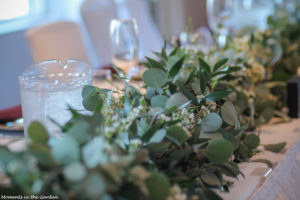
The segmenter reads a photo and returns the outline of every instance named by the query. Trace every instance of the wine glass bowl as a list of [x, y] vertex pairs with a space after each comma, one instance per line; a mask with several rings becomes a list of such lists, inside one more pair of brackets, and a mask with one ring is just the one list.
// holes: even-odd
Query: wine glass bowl
[[138, 65], [139, 42], [138, 39], [138, 29], [137, 24], [135, 19], [124, 19], [126, 20], [119, 19], [115, 19], [111, 21], [110, 30], [111, 41], [112, 51], [113, 58], [112, 59], [113, 64], [124, 71], [127, 75], [129, 72], [134, 70]]
[[234, 11], [234, 4], [233, 0], [207, 0], [207, 14], [209, 26], [216, 36], [216, 41], [219, 46], [224, 47], [226, 44], [227, 38], [230, 34], [234, 25], [234, 17], [233, 19]]

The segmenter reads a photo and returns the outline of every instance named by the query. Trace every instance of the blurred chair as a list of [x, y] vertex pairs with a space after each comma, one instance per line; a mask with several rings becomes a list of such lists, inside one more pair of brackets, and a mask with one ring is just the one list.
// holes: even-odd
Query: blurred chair
[[61, 21], [53, 23], [44, 25], [32, 28], [26, 32], [26, 37], [28, 41], [32, 54], [35, 64], [47, 60], [51, 60], [55, 59], [59, 60], [63, 62], [69, 59], [73, 59], [80, 60], [85, 62], [90, 63], [85, 48], [81, 33], [80, 28], [76, 23], [69, 21]]
[[125, 19], [132, 18], [136, 18], [138, 24], [139, 32], [140, 54], [140, 59], [147, 55], [152, 55], [151, 51], [159, 51], [163, 44], [163, 40], [152, 18], [151, 14], [150, 9], [146, 0], [86, 0], [83, 4], [81, 8], [81, 14], [84, 21], [91, 40], [95, 50], [102, 65], [108, 64], [112, 62], [111, 46], [110, 41], [110, 20], [117, 18]]
[[110, 64], [112, 59], [111, 51], [110, 36], [110, 20], [117, 18], [117, 11], [115, 6], [112, 0], [86, 0], [81, 7], [81, 14], [94, 49], [102, 65]]

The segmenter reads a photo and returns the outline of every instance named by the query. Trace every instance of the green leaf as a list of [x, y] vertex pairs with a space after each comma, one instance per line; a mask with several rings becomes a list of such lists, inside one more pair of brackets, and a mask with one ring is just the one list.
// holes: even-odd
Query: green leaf
[[257, 159], [253, 160], [250, 161], [254, 162], [257, 162], [266, 164], [269, 168], [272, 168], [273, 166], [272, 162], [266, 159]]
[[85, 168], [81, 163], [77, 162], [75, 163], [71, 163], [71, 164], [66, 166], [63, 170], [63, 173], [67, 180], [71, 181], [72, 182], [78, 182], [84, 179], [87, 173], [86, 169]]
[[228, 59], [229, 58], [224, 58], [220, 60], [214, 65], [213, 69], [214, 73], [216, 71], [226, 63], [227, 63]]
[[76, 140], [80, 145], [88, 141], [90, 137], [90, 135], [88, 133], [88, 129], [90, 128], [90, 124], [88, 122], [84, 121], [80, 120], [82, 121], [76, 121], [76, 123], [72, 126], [70, 128], [67, 132], [67, 134], [72, 136], [72, 137], [76, 139]]
[[1, 168], [4, 168], [4, 171], [7, 171], [8, 166], [10, 162], [17, 159], [18, 158], [16, 153], [15, 153], [11, 151], [5, 146], [0, 146], [0, 158]]
[[171, 77], [175, 77], [177, 75], [181, 68], [185, 58], [183, 57], [175, 63], [171, 68], [169, 72], [169, 76]]
[[99, 174], [93, 173], [91, 174], [89, 174], [87, 179], [85, 179], [82, 183], [82, 191], [85, 191], [85, 194], [89, 196], [90, 197], [86, 199], [99, 199], [99, 195], [100, 195], [104, 193], [106, 189], [106, 185], [104, 180], [103, 179]]
[[245, 145], [251, 149], [254, 149], [258, 147], [260, 143], [260, 138], [258, 136], [254, 134], [249, 134], [251, 135], [247, 135], [243, 142], [244, 142]]
[[227, 74], [227, 75], [232, 73], [235, 72], [240, 71], [241, 69], [241, 67], [225, 67], [225, 68], [219, 71], [213, 73], [211, 77], [214, 77], [218, 75]]
[[220, 164], [226, 162], [232, 155], [233, 151], [233, 147], [231, 143], [225, 139], [223, 139], [217, 138], [219, 139], [214, 139], [210, 141], [206, 149], [204, 149], [205, 154], [209, 161], [215, 163]]
[[180, 86], [180, 90], [184, 95], [185, 96], [190, 100], [191, 100], [193, 104], [197, 106], [198, 105], [198, 101], [195, 95], [188, 89], [183, 86]]
[[236, 166], [234, 166], [228, 163], [226, 163], [218, 165], [218, 169], [225, 175], [230, 177], [237, 178], [237, 176], [241, 173], [238, 167]]
[[[83, 104], [84, 108], [90, 111], [95, 112], [100, 112], [101, 109], [103, 104], [103, 101], [102, 97], [99, 92], [95, 92], [95, 91], [91, 93], [87, 96], [83, 98]], [[83, 94], [86, 95], [86, 94], [87, 93]]]
[[149, 142], [152, 137], [156, 131], [162, 128], [163, 123], [156, 123], [150, 127], [144, 134], [141, 139], [142, 139], [143, 142]]
[[151, 105], [152, 107], [156, 107], [165, 108], [166, 107], [166, 103], [168, 99], [166, 96], [162, 95], [158, 95], [151, 98]]
[[287, 143], [285, 142], [280, 142], [282, 143], [273, 144], [263, 145], [265, 150], [270, 151], [276, 153], [278, 153], [283, 150]]
[[188, 102], [190, 101], [181, 93], [176, 93], [174, 94], [167, 100], [166, 104], [166, 108], [169, 109], [175, 106], [179, 107]]
[[264, 123], [267, 123], [273, 118], [274, 114], [274, 109], [270, 107], [266, 107], [268, 108], [265, 108], [261, 114], [261, 118], [263, 118]]
[[160, 69], [164, 71], [165, 71], [164, 66], [160, 63], [153, 59], [146, 56], [145, 57], [147, 60], [149, 64], [150, 65], [146, 65], [149, 66], [147, 67]]
[[205, 132], [214, 132], [218, 130], [222, 125], [222, 120], [220, 116], [216, 113], [211, 113], [207, 115], [202, 119], [201, 125], [202, 123], [202, 131]]
[[160, 88], [166, 84], [167, 80], [167, 75], [164, 71], [159, 69], [153, 68], [154, 69], [149, 69], [143, 73], [142, 79], [144, 82], [144, 83], [153, 88]]
[[221, 107], [222, 119], [228, 124], [234, 126], [238, 124], [238, 118], [234, 105], [230, 102], [225, 102], [223, 106]]
[[99, 89], [96, 87], [89, 85], [87, 85], [83, 87], [81, 94], [82, 98], [86, 98], [90, 96], [94, 96], [92, 95], [99, 93]]
[[180, 127], [175, 125], [172, 126], [167, 129], [167, 137], [172, 141], [179, 146], [186, 142], [188, 137], [187, 136], [186, 132]]
[[199, 67], [200, 70], [201, 68], [201, 72], [203, 70], [207, 72], [208, 73], [212, 72], [211, 71], [210, 67], [202, 58], [198, 57]]
[[224, 138], [231, 142], [234, 148], [234, 150], [236, 150], [240, 144], [240, 141], [231, 133], [221, 128], [217, 131], [220, 133], [221, 133]]
[[201, 179], [207, 184], [214, 187], [220, 187], [222, 183], [221, 182], [220, 178], [218, 177], [216, 173], [215, 173], [211, 170], [207, 169], [205, 173], [201, 175]]
[[164, 129], [160, 129], [156, 131], [150, 140], [149, 143], [158, 143], [162, 142], [162, 141], [166, 135], [167, 131]]
[[31, 142], [36, 143], [42, 144], [46, 145], [47, 144], [49, 139], [49, 135], [48, 133], [42, 124], [36, 121], [31, 123], [28, 129], [28, 134], [31, 141]]
[[150, 199], [157, 200], [164, 200], [168, 198], [170, 187], [170, 183], [169, 181], [163, 174], [159, 173], [155, 172], [157, 173], [153, 173], [150, 177], [145, 180], [146, 186], [149, 192], [150, 198]]
[[96, 137], [84, 146], [83, 146], [82, 150], [82, 154], [83, 160], [85, 164], [88, 168], [93, 168], [97, 166], [97, 165], [101, 163], [104, 164], [106, 161], [106, 156], [104, 153], [105, 140], [101, 137], [99, 136], [97, 137]]
[[214, 92], [206, 96], [205, 99], [207, 101], [217, 101], [222, 99], [228, 96], [231, 92], [232, 91], [218, 91]]
[[167, 143], [151, 143], [145, 146], [147, 150], [149, 150], [150, 153], [158, 153], [168, 149], [171, 143], [169, 142]]
[[62, 137], [54, 141], [51, 149], [51, 153], [55, 161], [60, 164], [65, 165], [69, 164], [73, 162], [77, 162], [79, 159], [80, 154], [79, 151], [79, 146], [77, 142], [76, 142], [74, 138], [68, 135], [63, 135]]
[[46, 167], [50, 167], [54, 166], [55, 163], [51, 154], [50, 149], [49, 147], [44, 145], [45, 144], [33, 143], [28, 147], [29, 152], [34, 156], [40, 165]]
[[208, 76], [202, 72], [199, 72], [199, 76], [200, 84], [201, 93], [204, 94], [205, 92], [208, 81]]

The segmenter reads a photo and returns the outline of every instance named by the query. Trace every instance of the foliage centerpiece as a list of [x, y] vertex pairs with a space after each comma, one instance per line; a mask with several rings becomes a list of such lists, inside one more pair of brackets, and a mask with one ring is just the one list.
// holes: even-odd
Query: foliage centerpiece
[[[204, 56], [200, 53], [177, 47], [168, 55], [164, 46], [161, 52], [155, 52], [157, 60], [146, 58], [144, 65], [148, 68], [142, 76], [145, 93], [127, 83], [124, 89], [115, 91], [87, 86], [82, 90], [83, 105], [91, 114], [83, 114], [71, 108], [73, 118], [61, 127], [61, 134], [59, 138], [50, 138], [44, 127], [38, 122], [32, 123], [28, 132], [31, 141], [23, 152], [12, 152], [6, 147], [0, 147], [0, 162], [3, 170], [10, 180], [9, 185], [0, 185], [0, 194], [46, 194], [57, 195], [63, 199], [102, 199], [106, 200], [117, 199], [139, 200], [150, 199], [158, 200], [189, 199], [221, 199], [216, 190], [228, 192], [232, 179], [242, 175], [237, 164], [246, 161], [259, 152], [260, 139], [255, 131], [255, 121], [267, 122], [271, 117], [266, 109], [270, 103], [270, 99], [277, 102], [275, 90], [268, 88], [267, 94], [264, 84], [277, 80], [273, 72], [271, 77], [268, 69], [280, 67], [281, 63], [287, 63], [287, 59], [300, 49], [289, 46], [295, 39], [281, 28], [291, 25], [279, 25], [270, 19], [271, 32], [255, 32], [251, 35], [236, 37], [226, 49], [218, 50]], [[266, 149], [276, 152], [281, 151], [285, 143], [267, 146]], [[256, 53], [258, 48], [266, 51], [267, 58]], [[292, 54], [285, 55], [283, 48], [292, 49]], [[269, 60], [269, 55], [276, 59]], [[120, 77], [125, 77], [119, 70]], [[266, 50], [266, 45], [272, 50]], [[294, 30], [294, 26], [288, 30]]]

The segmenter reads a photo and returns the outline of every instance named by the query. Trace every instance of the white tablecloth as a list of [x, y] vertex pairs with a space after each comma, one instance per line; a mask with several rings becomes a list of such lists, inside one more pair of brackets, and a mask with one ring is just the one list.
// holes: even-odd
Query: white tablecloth
[[259, 163], [243, 163], [239, 165], [241, 170], [245, 175], [245, 179], [241, 176], [231, 188], [230, 193], [218, 193], [226, 200], [249, 200], [247, 199], [256, 200], [300, 200], [300, 120], [298, 119], [288, 123], [272, 125], [267, 125], [262, 128], [261, 139], [261, 144], [268, 144], [277, 143], [285, 141], [287, 144], [284, 151], [278, 154], [266, 151], [265, 151], [257, 155], [252, 159], [258, 159], [262, 158], [270, 160], [275, 166], [272, 172], [265, 178], [264, 176], [269, 170], [265, 164]]

